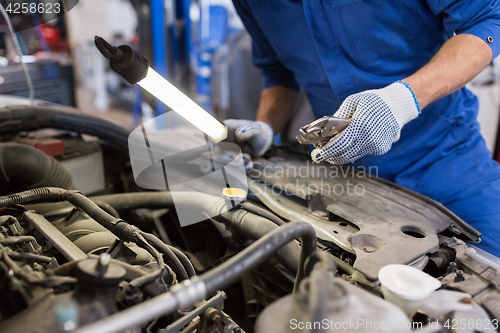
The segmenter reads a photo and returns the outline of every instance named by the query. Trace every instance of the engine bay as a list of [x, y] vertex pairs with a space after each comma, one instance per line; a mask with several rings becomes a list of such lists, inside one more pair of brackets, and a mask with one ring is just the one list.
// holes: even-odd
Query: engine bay
[[[0, 332], [160, 332], [165, 333], [218, 332], [231, 333], [334, 332], [482, 332], [497, 331], [500, 314], [500, 260], [472, 245], [482, 237], [480, 233], [436, 201], [377, 177], [376, 171], [311, 163], [305, 154], [292, 147], [277, 147], [247, 166], [248, 196], [233, 207], [224, 197], [195, 191], [145, 190], [136, 185], [130, 160], [128, 142], [130, 130], [105, 120], [86, 115], [73, 109], [53, 106], [16, 106], [0, 109], [0, 210]], [[52, 157], [26, 143], [31, 132], [55, 128], [52, 137], [71, 147], [88, 147], [89, 156], [102, 156], [96, 172], [94, 158], [84, 163], [81, 156]], [[180, 205], [207, 216], [202, 222], [182, 226], [176, 211]], [[71, 158], [81, 173], [68, 173]], [[384, 281], [381, 272], [391, 265], [394, 269]], [[102, 174], [103, 182], [89, 185]], [[65, 155], [75, 154], [66, 148]]]

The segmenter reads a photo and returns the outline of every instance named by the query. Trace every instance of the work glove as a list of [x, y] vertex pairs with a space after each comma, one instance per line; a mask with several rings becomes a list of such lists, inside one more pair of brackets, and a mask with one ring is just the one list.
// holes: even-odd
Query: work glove
[[317, 163], [327, 161], [333, 164], [343, 164], [350, 163], [366, 155], [382, 155], [389, 151], [393, 143], [399, 139], [402, 127], [407, 123], [418, 116], [420, 112], [420, 108], [413, 92], [406, 83], [399, 81], [381, 89], [364, 91], [350, 96], [346, 98], [334, 116], [344, 118], [351, 118], [351, 122], [346, 129], [320, 149], [314, 149], [311, 154], [313, 161]]
[[228, 119], [223, 122], [232, 130], [234, 130], [235, 137], [238, 142], [246, 142], [250, 147], [254, 156], [262, 156], [269, 148], [273, 142], [274, 133], [272, 128], [268, 123], [261, 121], [242, 120], [234, 119]]

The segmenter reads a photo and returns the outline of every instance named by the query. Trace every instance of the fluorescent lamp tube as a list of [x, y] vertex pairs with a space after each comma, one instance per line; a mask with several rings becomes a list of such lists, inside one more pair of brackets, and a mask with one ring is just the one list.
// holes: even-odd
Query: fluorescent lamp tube
[[206, 134], [210, 139], [217, 143], [227, 138], [227, 127], [220, 122], [211, 115], [150, 67], [145, 78], [138, 82], [138, 84], [189, 122]]
[[127, 81], [131, 84], [138, 84], [185, 119], [207, 135], [213, 142], [218, 143], [226, 139], [228, 131], [227, 126], [220, 122], [188, 97], [149, 66], [149, 61], [141, 55], [136, 52], [128, 45], [122, 45], [118, 47], [113, 47], [109, 43], [99, 36], [95, 36], [95, 42], [96, 46], [103, 56], [110, 60], [110, 68], [119, 74]]

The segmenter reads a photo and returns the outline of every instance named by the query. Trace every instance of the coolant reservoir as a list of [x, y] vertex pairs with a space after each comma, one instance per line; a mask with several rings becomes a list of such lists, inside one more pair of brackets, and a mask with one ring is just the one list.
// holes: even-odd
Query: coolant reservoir
[[317, 290], [321, 292], [315, 298], [321, 298], [321, 302], [314, 302], [314, 291], [315, 287], [311, 285], [312, 280], [308, 278], [301, 282], [299, 292], [282, 298], [268, 306], [258, 317], [255, 330], [256, 333], [320, 332], [324, 333], [331, 332], [410, 332], [412, 325], [405, 313], [396, 306], [368, 292], [341, 279], [332, 277], [330, 282]]
[[378, 276], [382, 286], [382, 291], [385, 299], [393, 303], [403, 309], [408, 316], [412, 317], [418, 309], [422, 300], [427, 298], [436, 290], [441, 287], [440, 281], [414, 267], [403, 265], [394, 264], [385, 266], [379, 271]]
[[473, 311], [473, 306], [470, 294], [448, 290], [436, 290], [442, 286], [440, 281], [426, 273], [416, 268], [405, 265], [393, 264], [385, 266], [379, 271], [378, 276], [382, 286], [382, 291], [385, 299], [401, 308], [409, 317], [413, 317], [416, 312], [420, 311], [434, 318], [437, 318], [453, 311]]

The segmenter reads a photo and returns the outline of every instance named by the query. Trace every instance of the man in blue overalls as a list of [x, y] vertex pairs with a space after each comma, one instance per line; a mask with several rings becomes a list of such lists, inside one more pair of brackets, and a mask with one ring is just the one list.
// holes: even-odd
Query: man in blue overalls
[[488, 0], [411, 0], [399, 1], [375, 0], [233, 0], [235, 7], [252, 38], [254, 64], [261, 69], [264, 77], [262, 94], [256, 120], [227, 120], [226, 124], [236, 130], [237, 139], [250, 142], [258, 156], [264, 153], [272, 143], [273, 134], [279, 132], [292, 114], [300, 87], [305, 88], [316, 117], [328, 115], [352, 118], [351, 124], [338, 138], [310, 154], [315, 162], [327, 161], [336, 164], [351, 163], [356, 166], [377, 166], [380, 176], [428, 196], [442, 203], [483, 234], [481, 248], [500, 257], [500, 166], [493, 160], [480, 133], [477, 121], [478, 99], [463, 86], [484, 69], [500, 52], [500, 2]]

